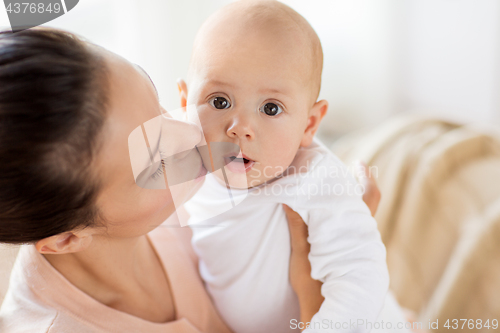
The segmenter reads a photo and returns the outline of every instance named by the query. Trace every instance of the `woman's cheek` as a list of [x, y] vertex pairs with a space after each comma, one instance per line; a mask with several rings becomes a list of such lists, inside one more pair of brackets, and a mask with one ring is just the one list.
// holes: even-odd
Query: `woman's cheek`
[[132, 217], [135, 219], [146, 219], [150, 218], [164, 210], [172, 205], [172, 199], [168, 190], [141, 189], [141, 193], [136, 197], [135, 204], [131, 203], [124, 211], [126, 219]]

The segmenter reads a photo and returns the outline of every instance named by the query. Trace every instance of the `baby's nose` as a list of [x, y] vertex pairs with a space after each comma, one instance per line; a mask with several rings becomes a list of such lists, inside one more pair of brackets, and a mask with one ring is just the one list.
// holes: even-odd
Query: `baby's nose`
[[251, 115], [238, 114], [234, 116], [230, 119], [228, 127], [226, 131], [227, 135], [232, 138], [236, 138], [241, 139], [250, 140], [254, 139], [255, 135], [253, 128], [254, 126], [252, 122]]

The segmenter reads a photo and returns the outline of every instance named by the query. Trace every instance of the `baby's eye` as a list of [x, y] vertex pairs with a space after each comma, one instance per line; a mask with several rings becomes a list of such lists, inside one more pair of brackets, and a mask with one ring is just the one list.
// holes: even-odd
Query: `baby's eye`
[[230, 103], [226, 98], [222, 97], [215, 97], [210, 100], [210, 103], [214, 108], [219, 109], [226, 109], [230, 107], [231, 105]]
[[265, 105], [261, 107], [261, 112], [265, 113], [267, 115], [271, 116], [275, 116], [279, 114], [284, 111], [281, 108], [281, 107], [274, 103], [266, 103]]

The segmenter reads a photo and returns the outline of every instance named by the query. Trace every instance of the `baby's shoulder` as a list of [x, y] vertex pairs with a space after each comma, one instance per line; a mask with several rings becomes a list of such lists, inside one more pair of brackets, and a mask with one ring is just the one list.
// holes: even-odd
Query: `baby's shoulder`
[[[338, 211], [347, 207], [352, 207], [353, 203], [362, 204], [361, 195], [363, 190], [355, 179], [350, 169], [334, 154], [317, 139], [309, 147], [299, 149], [293, 162], [287, 170], [287, 173], [270, 185], [272, 189], [267, 192], [276, 197], [303, 216], [309, 216], [312, 211], [322, 215], [326, 210], [330, 214], [332, 209]], [[348, 205], [341, 205], [348, 202]]]

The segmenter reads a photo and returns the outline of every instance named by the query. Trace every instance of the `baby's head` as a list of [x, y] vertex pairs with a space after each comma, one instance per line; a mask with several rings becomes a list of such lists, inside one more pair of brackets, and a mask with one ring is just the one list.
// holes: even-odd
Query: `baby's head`
[[207, 142], [230, 142], [240, 145], [242, 153], [233, 163], [244, 163], [249, 187], [257, 186], [280, 175], [292, 162], [299, 147], [305, 147], [310, 144], [322, 118], [327, 110], [328, 104], [325, 100], [317, 102], [320, 88], [323, 55], [319, 38], [306, 20], [291, 8], [277, 1], [253, 1], [241, 0], [224, 7], [211, 16], [202, 26], [195, 40], [187, 82], [179, 81], [182, 106], [196, 104]]

